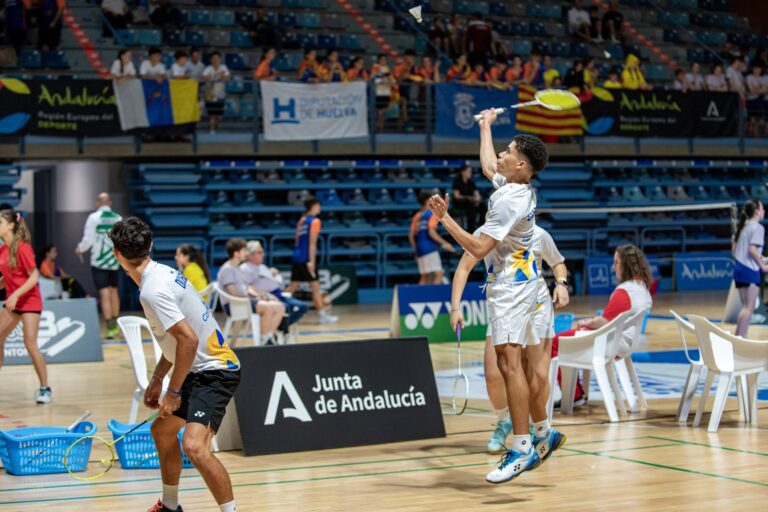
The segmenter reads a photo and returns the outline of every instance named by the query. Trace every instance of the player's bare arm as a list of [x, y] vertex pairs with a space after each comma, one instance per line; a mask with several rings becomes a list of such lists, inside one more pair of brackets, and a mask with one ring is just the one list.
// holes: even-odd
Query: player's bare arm
[[[567, 286], [560, 284], [556, 284], [553, 293], [553, 304], [555, 308], [561, 308], [567, 306], [569, 302], [569, 292]], [[567, 266], [563, 263], [559, 263], [552, 268], [555, 277], [556, 283], [563, 283], [567, 282]]]
[[497, 171], [497, 155], [494, 149], [492, 137], [491, 125], [495, 122], [497, 115], [494, 109], [487, 109], [481, 112], [484, 118], [479, 121], [480, 137], [480, 163], [483, 174], [488, 180], [492, 180]]
[[444, 199], [438, 195], [434, 195], [429, 201], [428, 206], [438, 220], [461, 246], [475, 258], [479, 260], [482, 259], [495, 248], [499, 242], [482, 233], [480, 237], [476, 237], [464, 230], [448, 213], [448, 205], [449, 197], [447, 193]]

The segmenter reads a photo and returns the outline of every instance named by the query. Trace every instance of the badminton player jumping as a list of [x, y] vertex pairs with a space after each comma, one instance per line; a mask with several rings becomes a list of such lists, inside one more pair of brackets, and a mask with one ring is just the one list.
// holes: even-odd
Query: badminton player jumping
[[[201, 475], [218, 503], [221, 512], [236, 512], [230, 478], [224, 466], [210, 451], [211, 440], [221, 424], [227, 406], [240, 382], [240, 365], [236, 356], [227, 344], [212, 313], [186, 278], [174, 269], [151, 260], [149, 254], [152, 244], [152, 235], [148, 224], [135, 217], [130, 217], [115, 224], [109, 233], [116, 259], [140, 289], [140, 301], [152, 331], [164, 354], [156, 366], [144, 398], [145, 406], [159, 410], [159, 418], [153, 422], [151, 432], [158, 450], [163, 487], [162, 498], [149, 512], [182, 512], [182, 507], [178, 503], [178, 491], [182, 460], [177, 434], [186, 423], [186, 428], [182, 443], [184, 451]], [[160, 398], [163, 379], [172, 368], [167, 394]]]

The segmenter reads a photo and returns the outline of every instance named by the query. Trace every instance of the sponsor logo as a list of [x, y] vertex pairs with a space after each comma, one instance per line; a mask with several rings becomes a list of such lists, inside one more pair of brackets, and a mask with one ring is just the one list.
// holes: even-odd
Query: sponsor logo
[[474, 100], [473, 94], [464, 93], [458, 93], [454, 95], [455, 118], [455, 122], [458, 127], [464, 130], [469, 130], [475, 125], [474, 116], [475, 107]]
[[[82, 339], [86, 333], [86, 327], [84, 322], [73, 320], [69, 317], [64, 317], [57, 319], [54, 312], [45, 310], [41, 314], [38, 336], [38, 346], [43, 354], [52, 358], [66, 350]], [[27, 357], [28, 353], [23, 342], [23, 328], [20, 322], [6, 340], [4, 351], [5, 357]]]
[[[420, 327], [427, 329], [431, 329], [434, 325], [439, 314], [444, 313], [449, 313], [451, 309], [451, 305], [449, 301], [445, 302], [436, 301], [432, 302], [413, 302], [408, 305], [412, 312], [407, 314], [404, 319], [405, 327], [410, 330], [414, 330]], [[463, 300], [460, 304], [461, 312], [467, 327], [477, 325], [486, 325], [487, 321], [487, 309], [486, 301], [482, 300]]]
[[205, 417], [205, 412], [201, 411], [196, 411], [194, 414], [195, 417], [202, 418], [204, 415]]
[[610, 287], [611, 281], [608, 265], [602, 264], [593, 264], [588, 267], [588, 280], [590, 288], [597, 288]]
[[312, 420], [307, 410], [289, 376], [286, 371], [277, 371], [275, 375], [266, 414], [264, 425], [274, 425], [280, 400], [284, 390], [287, 394], [293, 406], [282, 408], [282, 414], [283, 418], [294, 418], [304, 422], [311, 422]]
[[[284, 104], [280, 104], [279, 98], [273, 98], [273, 106], [274, 112], [271, 124], [299, 124], [296, 111], [296, 98], [291, 98]], [[282, 118], [283, 114], [287, 116], [285, 119]]]
[[693, 280], [712, 279], [718, 280], [721, 279], [731, 279], [733, 275], [733, 269], [732, 262], [728, 261], [720, 264], [714, 261], [711, 261], [706, 264], [703, 262], [698, 263], [698, 265], [693, 264], [689, 266], [688, 262], [682, 262], [681, 278], [685, 279]]

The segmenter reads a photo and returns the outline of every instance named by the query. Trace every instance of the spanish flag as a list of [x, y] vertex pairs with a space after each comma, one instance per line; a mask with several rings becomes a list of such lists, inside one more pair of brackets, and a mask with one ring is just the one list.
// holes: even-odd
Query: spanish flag
[[[518, 109], [516, 113], [516, 127], [518, 131], [539, 135], [566, 136], [578, 136], [583, 135], [582, 113], [580, 108], [563, 111], [550, 110], [540, 106], [535, 106]], [[534, 101], [536, 89], [532, 86], [520, 84], [518, 94], [518, 102]]]
[[122, 130], [126, 131], [131, 129], [161, 126], [182, 125], [199, 121], [200, 117], [198, 98], [198, 91], [199, 83], [195, 80], [164, 80], [161, 84], [154, 80], [142, 80], [134, 79], [119, 83], [115, 82], [114, 87]]

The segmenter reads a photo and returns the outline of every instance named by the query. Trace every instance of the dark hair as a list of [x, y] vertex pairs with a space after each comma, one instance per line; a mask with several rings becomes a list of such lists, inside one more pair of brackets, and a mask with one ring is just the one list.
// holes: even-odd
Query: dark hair
[[312, 196], [310, 196], [310, 197], [305, 200], [304, 200], [303, 204], [305, 208], [306, 211], [308, 211], [314, 207], [315, 205], [320, 204], [320, 202], [316, 197]]
[[159, 48], [155, 47], [151, 47], [148, 52], [148, 54], [151, 58], [152, 55], [158, 54], [162, 55], [162, 51]]
[[761, 204], [759, 200], [752, 199], [745, 203], [739, 217], [734, 239], [734, 242], [738, 242], [741, 233], [746, 222], [754, 216], [757, 210], [759, 210]]
[[316, 54], [316, 50], [312, 48], [307, 48], [304, 52], [304, 56], [306, 59], [311, 52], [315, 52]]
[[149, 225], [138, 217], [128, 217], [116, 223], [109, 232], [109, 237], [112, 242], [115, 249], [124, 257], [129, 260], [142, 260], [148, 256], [152, 246], [152, 233]]
[[130, 49], [123, 49], [119, 50], [117, 54], [117, 59], [120, 63], [120, 71], [121, 75], [123, 74], [124, 70], [124, 65], [122, 61], [122, 56], [123, 56], [128, 53], [130, 53]]
[[225, 247], [229, 258], [233, 257], [235, 253], [247, 247], [247, 241], [241, 238], [232, 238], [227, 241]]
[[423, 207], [432, 196], [434, 194], [428, 190], [421, 190], [418, 195], [418, 200], [420, 205]]
[[406, 56], [416, 56], [416, 52], [412, 49], [409, 49], [404, 52], [405, 57]]
[[189, 57], [189, 56], [186, 51], [182, 50], [179, 50], [175, 52], [174, 57], [176, 60]]
[[11, 209], [0, 210], [0, 216], [13, 225], [12, 232], [13, 236], [13, 240], [9, 248], [9, 256], [8, 260], [12, 268], [15, 269], [18, 262], [18, 248], [21, 242], [30, 243], [31, 237], [24, 220], [20, 213]]
[[649, 263], [643, 251], [633, 244], [627, 244], [617, 247], [616, 252], [619, 256], [621, 264], [621, 274], [620, 279], [622, 283], [639, 277], [645, 283], [646, 287], [650, 289], [653, 283], [653, 279]]
[[211, 282], [211, 278], [209, 270], [203, 254], [201, 250], [191, 244], [187, 243], [179, 246], [177, 250], [186, 256], [188, 256], [191, 263], [196, 263], [202, 270], [207, 281], [207, 282]]
[[196, 52], [201, 52], [201, 50], [199, 47], [193, 46], [191, 48], [190, 46], [189, 52], [190, 56]]
[[260, 61], [265, 61], [267, 57], [267, 54], [272, 50], [277, 50], [273, 47], [266, 47], [264, 50], [262, 55]]
[[674, 70], [675, 75], [679, 75], [681, 73], [685, 73], [684, 69], [680, 67], [679, 67]]
[[381, 58], [386, 58], [389, 56], [386, 54], [381, 53], [383, 54], [378, 54], [376, 60], [381, 60]]
[[547, 149], [543, 142], [537, 136], [526, 134], [520, 134], [513, 138], [516, 150], [525, 158], [532, 167], [534, 174], [540, 172], [547, 165], [549, 158]]
[[221, 57], [222, 56], [220, 52], [217, 50], [213, 52], [212, 52], [210, 56], [211, 58], [215, 56]]

